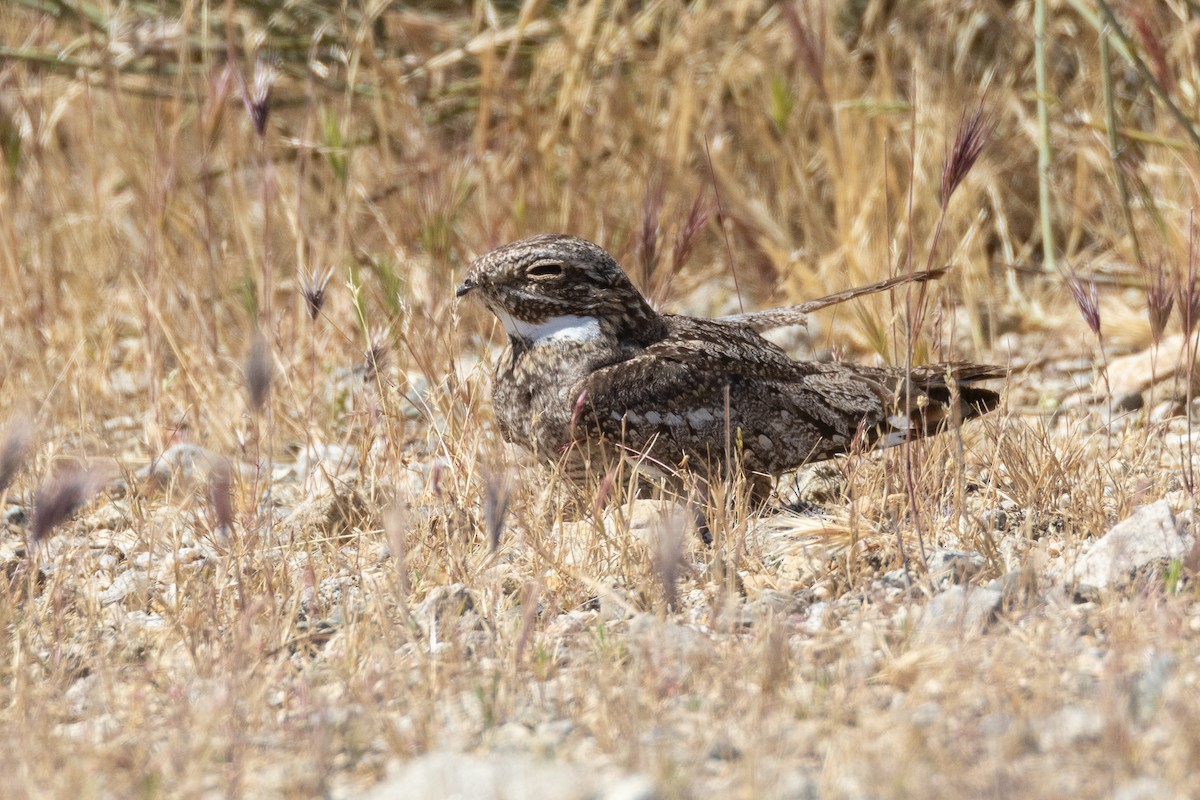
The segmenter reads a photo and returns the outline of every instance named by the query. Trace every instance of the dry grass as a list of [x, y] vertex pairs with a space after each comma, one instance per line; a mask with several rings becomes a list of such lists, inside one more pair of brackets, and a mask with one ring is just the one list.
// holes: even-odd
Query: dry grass
[[[1107, 4], [1050, 2], [1047, 35], [1051, 216], [1068, 280], [1042, 269], [1032, 2], [841, 2], [364, 4], [99, 4], [33, 0], [0, 7], [0, 425], [0, 561], [0, 796], [350, 796], [421, 753], [531, 754], [593, 771], [647, 774], [662, 797], [1105, 796], [1140, 779], [1157, 797], [1191, 794], [1200, 747], [1200, 611], [1190, 559], [1085, 603], [1074, 596], [1068, 570], [1085, 545], [1139, 505], [1165, 497], [1190, 516], [1195, 476], [1190, 336], [1200, 302], [1190, 220], [1199, 181], [1195, 5], [1171, 0], [1118, 19], [1105, 76], [1097, 36]], [[822, 471], [821, 515], [754, 513], [736, 486], [712, 514], [714, 545], [700, 543], [691, 514], [664, 503], [628, 499], [626, 474], [607, 484], [608, 506], [580, 504], [551, 472], [501, 444], [490, 413], [488, 368], [502, 342], [490, 316], [454, 303], [453, 286], [471, 257], [524, 234], [564, 230], [602, 242], [666, 308], [713, 315], [800, 301], [911, 270], [953, 265], [941, 282], [822, 310], [789, 344], [796, 352], [899, 363], [958, 358], [1013, 364], [1003, 413], [908, 450], [843, 458]], [[1000, 615], [984, 629], [921, 627], [920, 612], [952, 582], [1005, 589]], [[1178, 377], [1156, 385], [1145, 409], [1110, 421], [1109, 402], [1141, 387], [1118, 367], [1154, 340]], [[980, 98], [994, 126], [970, 174], [942, 167]], [[1080, 317], [1071, 296], [1098, 300]]]

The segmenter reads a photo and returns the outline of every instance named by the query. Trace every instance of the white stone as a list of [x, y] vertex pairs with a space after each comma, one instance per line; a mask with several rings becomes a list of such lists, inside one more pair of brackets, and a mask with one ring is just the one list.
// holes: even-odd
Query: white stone
[[1138, 569], [1155, 561], [1182, 558], [1187, 554], [1192, 544], [1189, 537], [1184, 535], [1166, 499], [1140, 507], [1129, 517], [1113, 526], [1103, 537], [1094, 542], [1078, 560], [1071, 575], [1079, 591], [1084, 592], [1107, 588], [1125, 578]]
[[955, 585], [935, 596], [925, 608], [918, 627], [923, 634], [938, 633], [978, 633], [985, 628], [999, 606], [1003, 595], [999, 590], [984, 587]]

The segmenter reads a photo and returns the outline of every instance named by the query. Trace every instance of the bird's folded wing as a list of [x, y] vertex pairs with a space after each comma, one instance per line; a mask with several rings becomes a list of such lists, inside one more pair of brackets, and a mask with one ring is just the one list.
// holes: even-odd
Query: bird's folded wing
[[654, 438], [664, 445], [672, 443], [682, 451], [700, 452], [722, 446], [728, 430], [740, 431], [743, 436], [771, 441], [771, 447], [802, 450], [834, 443], [843, 450], [862, 424], [873, 428], [886, 418], [886, 408], [894, 393], [879, 371], [830, 363], [796, 362], [743, 326], [680, 318], [670, 320], [673, 335], [633, 358], [596, 371], [581, 381], [572, 394], [582, 397], [580, 435], [591, 431], [639, 447]]
[[795, 305], [742, 313], [718, 318], [722, 322], [745, 325], [757, 331], [764, 331], [789, 326], [807, 326], [807, 316], [814, 311], [859, 297], [877, 293], [911, 283], [921, 283], [942, 277], [947, 272], [946, 268], [920, 272], [905, 274], [870, 284], [853, 288]]
[[955, 419], [970, 419], [994, 408], [999, 398], [994, 392], [972, 386], [973, 382], [1003, 376], [1003, 371], [993, 367], [965, 364], [930, 365], [911, 370], [822, 362], [796, 362], [745, 327], [706, 320], [671, 319], [672, 335], [635, 357], [592, 373], [574, 389], [582, 398], [579, 434], [597, 433], [639, 449], [654, 440], [656, 449], [668, 448], [671, 456], [722, 449], [730, 430], [758, 447], [757, 456], [763, 469], [782, 470], [812, 458], [826, 458], [848, 450], [857, 436], [865, 443], [894, 444], [941, 430]]

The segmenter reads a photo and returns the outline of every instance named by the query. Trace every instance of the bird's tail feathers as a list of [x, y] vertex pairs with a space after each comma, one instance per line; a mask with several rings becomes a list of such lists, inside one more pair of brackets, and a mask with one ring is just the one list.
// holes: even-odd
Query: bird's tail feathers
[[947, 363], [913, 368], [910, 382], [900, 379], [894, 387], [892, 410], [879, 427], [877, 443], [880, 448], [895, 446], [910, 440], [934, 434], [970, 419], [985, 415], [998, 407], [1000, 393], [975, 385], [977, 382], [1005, 377], [1007, 370], [993, 366], [956, 363]]

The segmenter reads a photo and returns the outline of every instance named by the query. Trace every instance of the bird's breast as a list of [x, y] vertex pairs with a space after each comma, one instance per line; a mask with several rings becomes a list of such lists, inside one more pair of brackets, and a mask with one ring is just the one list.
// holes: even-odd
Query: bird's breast
[[582, 384], [596, 370], [630, 357], [621, 346], [602, 337], [584, 342], [545, 337], [529, 347], [515, 342], [497, 364], [493, 388], [493, 403], [502, 432], [509, 441], [536, 450], [545, 457], [550, 457], [571, 440], [572, 422]]

